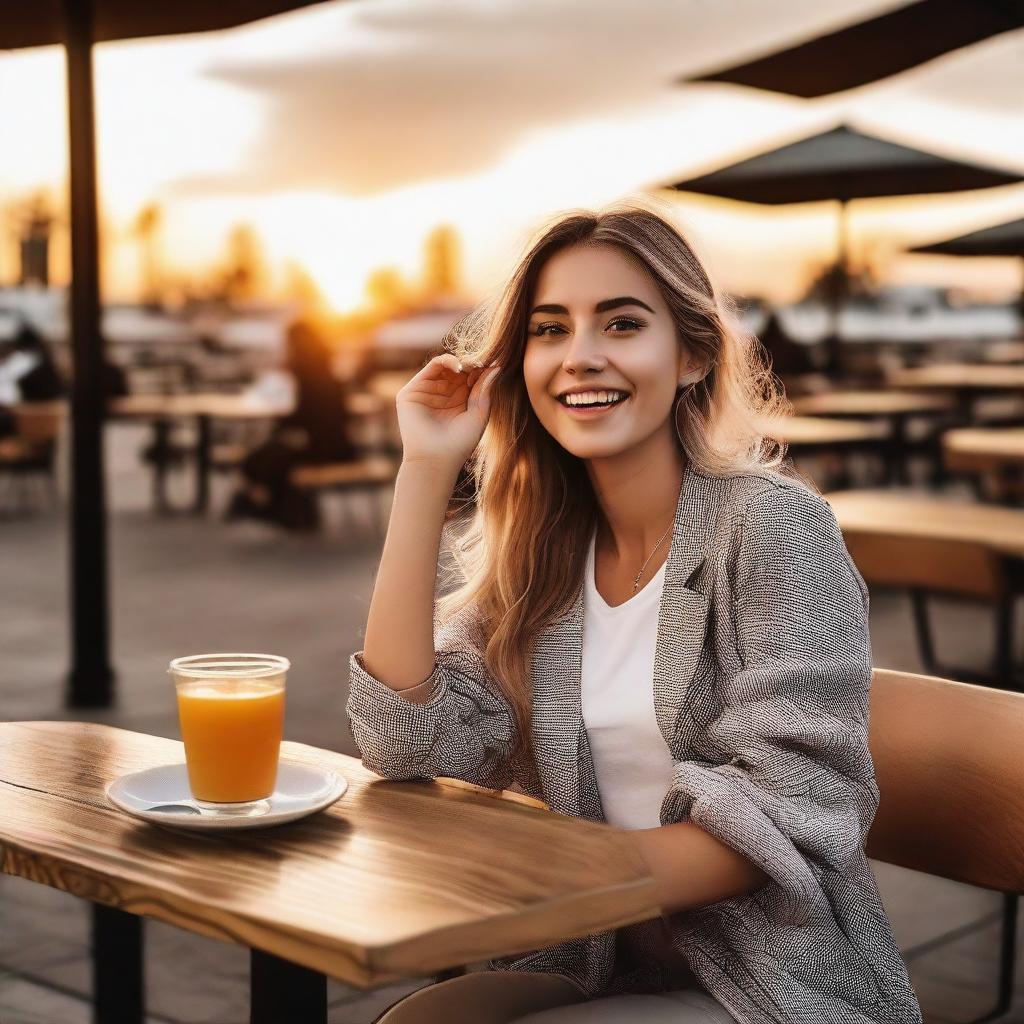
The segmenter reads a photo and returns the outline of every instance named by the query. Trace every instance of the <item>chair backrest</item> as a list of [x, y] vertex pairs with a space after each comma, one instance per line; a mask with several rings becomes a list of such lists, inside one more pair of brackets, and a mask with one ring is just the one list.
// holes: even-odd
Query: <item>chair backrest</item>
[[866, 844], [869, 857], [959, 881], [1006, 892], [1024, 893], [1024, 695], [926, 676], [875, 669], [870, 704], [870, 744], [881, 800]]
[[43, 446], [58, 439], [66, 412], [64, 403], [59, 401], [48, 401], [22, 404], [15, 407], [16, 434], [19, 439], [33, 446]]
[[1005, 568], [999, 554], [982, 544], [974, 542], [890, 534], [862, 533], [851, 530], [843, 532], [847, 548], [865, 581], [870, 585], [916, 588], [954, 595], [995, 600], [1003, 594], [1008, 586]]

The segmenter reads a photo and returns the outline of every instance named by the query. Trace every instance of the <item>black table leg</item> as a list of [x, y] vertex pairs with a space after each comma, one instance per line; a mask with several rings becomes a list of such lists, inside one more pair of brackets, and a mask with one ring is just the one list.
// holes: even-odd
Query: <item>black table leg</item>
[[906, 415], [898, 414], [891, 417], [890, 434], [890, 452], [891, 462], [888, 483], [896, 482], [902, 485], [909, 484]]
[[251, 949], [251, 999], [250, 1024], [327, 1024], [327, 980], [323, 973], [303, 967], [257, 949]]
[[118, 909], [93, 903], [92, 912], [92, 948], [93, 960], [94, 1024], [144, 1024], [143, 918]]
[[153, 481], [154, 491], [153, 495], [155, 508], [160, 513], [166, 513], [169, 509], [169, 504], [167, 498], [167, 472], [171, 454], [170, 438], [171, 426], [168, 420], [158, 417], [153, 423], [153, 445], [152, 449], [154, 464], [154, 471]]
[[211, 419], [208, 415], [200, 415], [197, 420], [198, 435], [197, 440], [196, 465], [195, 498], [194, 510], [197, 515], [204, 515], [208, 509], [209, 499], [209, 481], [210, 477], [212, 432]]

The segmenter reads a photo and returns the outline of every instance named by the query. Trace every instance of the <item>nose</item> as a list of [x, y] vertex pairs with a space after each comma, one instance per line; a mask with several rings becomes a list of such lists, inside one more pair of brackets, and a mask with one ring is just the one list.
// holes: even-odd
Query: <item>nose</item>
[[571, 335], [563, 360], [563, 369], [568, 373], [572, 374], [583, 373], [589, 370], [601, 371], [606, 367], [607, 360], [602, 351], [600, 339], [587, 330], [578, 330]]

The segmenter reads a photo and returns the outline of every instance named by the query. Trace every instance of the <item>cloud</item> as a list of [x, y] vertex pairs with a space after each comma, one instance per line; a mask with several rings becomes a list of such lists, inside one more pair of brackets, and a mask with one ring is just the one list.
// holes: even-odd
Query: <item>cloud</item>
[[891, 0], [835, 0], [824, 8], [817, 0], [648, 0], [628, 6], [614, 0], [378, 0], [338, 5], [329, 24], [321, 15], [308, 57], [250, 59], [225, 56], [206, 73], [257, 95], [264, 106], [264, 122], [239, 171], [223, 178], [191, 178], [178, 191], [325, 189], [363, 197], [424, 181], [477, 174], [499, 162], [515, 148], [555, 127], [597, 117], [628, 116], [679, 92], [674, 79], [749, 52], [752, 46], [785, 45], [795, 37], [899, 5]]

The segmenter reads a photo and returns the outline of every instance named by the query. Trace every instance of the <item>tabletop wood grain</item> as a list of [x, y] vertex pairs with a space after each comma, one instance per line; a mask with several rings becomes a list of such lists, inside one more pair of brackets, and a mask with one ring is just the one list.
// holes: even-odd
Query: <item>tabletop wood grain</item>
[[1003, 555], [1024, 559], [1024, 511], [1009, 508], [880, 490], [835, 491], [825, 495], [844, 534], [857, 533], [921, 537], [942, 540], [977, 543]]
[[330, 767], [348, 778], [349, 790], [336, 805], [312, 817], [274, 828], [219, 833], [172, 830], [135, 820], [106, 803], [104, 786], [122, 773], [184, 760], [180, 742], [91, 723], [62, 722], [0, 722], [0, 864], [4, 873], [25, 877], [90, 900], [159, 919], [207, 936], [261, 949], [362, 987], [547, 945], [659, 915], [653, 881], [625, 835], [607, 825], [570, 818], [463, 784], [383, 781], [348, 756], [288, 741], [281, 747], [284, 760]]

